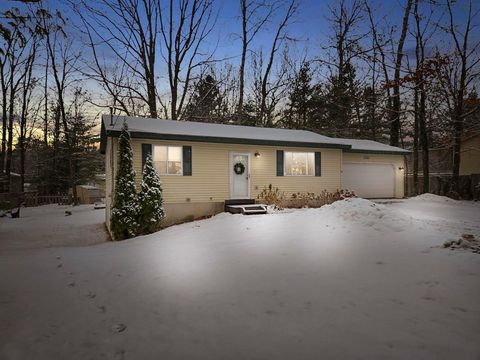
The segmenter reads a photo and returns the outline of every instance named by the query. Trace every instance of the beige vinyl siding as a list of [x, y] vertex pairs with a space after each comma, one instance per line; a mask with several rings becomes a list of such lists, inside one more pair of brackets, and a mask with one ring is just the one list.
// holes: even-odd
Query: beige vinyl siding
[[466, 140], [462, 142], [461, 147], [461, 151], [460, 170], [459, 168], [460, 175], [480, 174], [480, 135], [477, 135]]
[[[251, 177], [250, 182], [251, 198], [256, 198], [263, 188], [270, 184], [289, 194], [296, 192], [313, 192], [318, 193], [325, 189], [329, 191], [334, 191], [340, 187], [341, 150], [330, 149], [299, 148], [263, 146], [170, 141], [139, 139], [132, 139], [132, 145], [134, 156], [134, 165], [137, 176], [137, 183], [139, 187], [141, 180], [141, 168], [142, 164], [141, 143], [156, 145], [192, 146], [192, 176], [161, 175], [164, 192], [165, 203], [206, 202], [222, 202], [230, 197], [230, 152], [243, 152], [250, 153], [251, 169]], [[322, 155], [322, 177], [308, 176], [276, 176], [276, 150], [293, 151], [320, 151]], [[258, 151], [262, 155], [258, 158], [254, 158], [254, 153]]]
[[405, 173], [404, 170], [400, 170], [399, 168], [404, 168], [404, 155], [385, 155], [377, 154], [355, 153], [343, 153], [343, 162], [358, 163], [372, 163], [393, 164], [395, 171], [395, 198], [404, 198], [404, 177]]

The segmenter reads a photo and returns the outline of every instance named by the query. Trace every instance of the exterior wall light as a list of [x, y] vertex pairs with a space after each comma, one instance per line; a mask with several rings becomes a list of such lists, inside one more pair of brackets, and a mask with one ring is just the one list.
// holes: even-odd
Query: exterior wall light
[[258, 152], [259, 151], [255, 152], [254, 156], [257, 158], [258, 158], [262, 155]]
[[398, 169], [401, 171], [405, 170], [404, 169], [404, 167], [399, 167]]

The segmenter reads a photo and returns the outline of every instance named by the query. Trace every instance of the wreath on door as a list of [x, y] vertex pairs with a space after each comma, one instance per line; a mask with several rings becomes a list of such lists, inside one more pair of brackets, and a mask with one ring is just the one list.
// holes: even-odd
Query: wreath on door
[[234, 163], [233, 169], [235, 173], [235, 174], [240, 175], [244, 173], [245, 171], [245, 165], [243, 163], [239, 162], [235, 164]]

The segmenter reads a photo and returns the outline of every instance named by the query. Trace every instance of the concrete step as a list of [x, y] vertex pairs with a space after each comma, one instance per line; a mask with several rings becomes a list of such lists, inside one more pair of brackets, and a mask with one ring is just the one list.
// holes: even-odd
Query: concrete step
[[246, 215], [255, 214], [266, 214], [267, 212], [267, 206], [263, 204], [244, 204], [240, 205], [226, 205], [226, 211], [227, 211], [234, 214], [242, 214]]

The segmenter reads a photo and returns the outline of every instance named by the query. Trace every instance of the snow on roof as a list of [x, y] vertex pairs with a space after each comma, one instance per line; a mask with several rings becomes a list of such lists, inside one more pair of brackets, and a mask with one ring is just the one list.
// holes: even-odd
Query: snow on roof
[[408, 153], [410, 152], [404, 149], [388, 145], [374, 141], [370, 140], [350, 139], [346, 139], [336, 138], [335, 140], [342, 144], [351, 145], [351, 150], [366, 151], [390, 152], [397, 152], [401, 154]]
[[191, 136], [212, 137], [223, 138], [274, 141], [311, 143], [332, 144], [341, 145], [332, 138], [317, 134], [313, 132], [302, 130], [296, 130], [233, 125], [208, 123], [185, 121], [166, 120], [134, 117], [118, 116], [113, 117], [114, 124], [110, 126], [110, 115], [103, 115], [104, 124], [107, 131], [120, 131], [125, 120], [130, 132], [141, 132], [153, 134], [161, 134]]
[[264, 142], [294, 143], [317, 144], [326, 147], [332, 147], [362, 151], [381, 152], [392, 152], [405, 153], [406, 151], [402, 149], [367, 140], [358, 140], [333, 138], [321, 135], [310, 131], [286, 129], [245, 126], [222, 124], [169, 120], [114, 115], [112, 124], [110, 115], [103, 115], [102, 119], [104, 127], [107, 133], [119, 133], [125, 121], [134, 137], [141, 137], [142, 133], [147, 137], [154, 135], [189, 137], [206, 139], [211, 138], [231, 139], [232, 141], [239, 140]]

